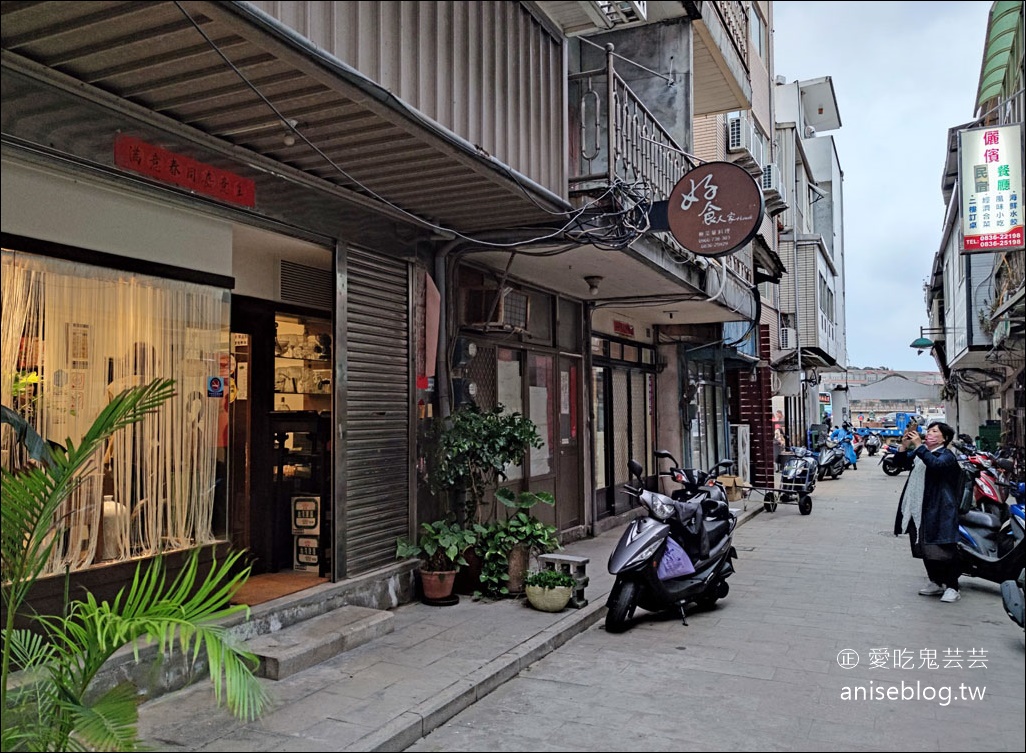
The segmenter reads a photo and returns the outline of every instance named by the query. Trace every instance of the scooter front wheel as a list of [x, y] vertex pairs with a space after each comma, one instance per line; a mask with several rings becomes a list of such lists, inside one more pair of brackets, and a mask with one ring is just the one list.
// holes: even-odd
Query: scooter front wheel
[[636, 609], [640, 588], [638, 583], [632, 580], [619, 578], [614, 585], [607, 602], [607, 612], [605, 620], [605, 628], [608, 633], [621, 633], [627, 629]]
[[903, 471], [896, 464], [884, 462], [882, 466], [884, 473], [890, 476], [897, 476]]

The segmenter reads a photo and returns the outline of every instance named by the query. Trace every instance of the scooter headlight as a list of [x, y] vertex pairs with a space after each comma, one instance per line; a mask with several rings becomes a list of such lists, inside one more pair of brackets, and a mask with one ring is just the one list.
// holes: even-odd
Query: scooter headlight
[[669, 498], [659, 494], [649, 493], [645, 499], [646, 503], [653, 518], [663, 521], [671, 517], [675, 514], [675, 508]]
[[663, 542], [663, 539], [657, 539], [650, 544], [632, 560], [638, 562], [652, 558]]

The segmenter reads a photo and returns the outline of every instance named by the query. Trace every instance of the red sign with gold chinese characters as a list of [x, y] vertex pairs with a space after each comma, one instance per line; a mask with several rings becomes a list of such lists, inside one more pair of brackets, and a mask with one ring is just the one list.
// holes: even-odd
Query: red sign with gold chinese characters
[[180, 155], [130, 136], [118, 135], [115, 141], [115, 164], [119, 167], [220, 200], [247, 207], [255, 207], [255, 182], [231, 172], [202, 163], [184, 155]]

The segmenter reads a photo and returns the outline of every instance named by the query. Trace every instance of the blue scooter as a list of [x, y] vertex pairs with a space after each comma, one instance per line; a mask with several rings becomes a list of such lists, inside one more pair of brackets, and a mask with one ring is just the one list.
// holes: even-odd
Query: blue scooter
[[959, 516], [958, 558], [962, 574], [980, 578], [999, 584], [1015, 579], [1026, 566], [1026, 507], [1024, 503], [1023, 482], [1011, 486], [1015, 502], [1008, 505], [1008, 518], [1004, 521], [997, 515], [973, 508]]

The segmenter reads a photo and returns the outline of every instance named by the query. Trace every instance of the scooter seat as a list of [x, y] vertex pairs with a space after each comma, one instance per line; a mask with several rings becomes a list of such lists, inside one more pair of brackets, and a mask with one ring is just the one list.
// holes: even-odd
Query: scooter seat
[[730, 513], [728, 504], [724, 501], [707, 497], [701, 501], [703, 513], [707, 519], [724, 520], [729, 518]]
[[968, 525], [996, 530], [1001, 527], [1001, 520], [995, 515], [976, 510], [971, 510], [961, 515], [961, 520]]
[[730, 529], [730, 525], [728, 520], [715, 520], [707, 518], [705, 524], [706, 529], [710, 545], [714, 547], [721, 539], [729, 533]]

